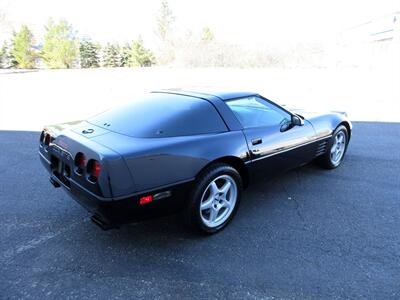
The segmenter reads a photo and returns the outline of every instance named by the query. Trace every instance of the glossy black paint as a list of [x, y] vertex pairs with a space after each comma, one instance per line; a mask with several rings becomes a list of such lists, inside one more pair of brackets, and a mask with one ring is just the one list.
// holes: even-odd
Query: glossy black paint
[[[51, 142], [47, 145], [40, 143], [39, 152], [42, 163], [50, 173], [52, 181], [64, 187], [72, 197], [94, 214], [110, 223], [126, 222], [155, 212], [157, 208], [162, 212], [181, 207], [190, 195], [191, 188], [197, 177], [205, 167], [216, 161], [228, 162], [238, 168], [245, 182], [260, 175], [271, 175], [305, 164], [324, 152], [326, 143], [337, 126], [344, 123], [351, 132], [351, 123], [344, 113], [334, 113], [320, 114], [301, 111], [291, 111], [274, 104], [294, 117], [300, 115], [304, 120], [302, 126], [293, 125], [290, 129], [282, 131], [280, 126], [266, 128], [262, 127], [244, 129], [230, 108], [226, 105], [225, 101], [254, 95], [261, 97], [255, 93], [247, 92], [222, 92], [206, 90], [197, 91], [165, 90], [153, 92], [159, 97], [163, 95], [193, 98], [210, 103], [216, 110], [226, 126], [226, 130], [220, 132], [181, 136], [172, 136], [156, 138], [145, 138], [133, 137], [110, 130], [107, 123], [97, 126], [87, 120], [45, 127], [44, 132], [51, 135]], [[87, 160], [92, 159], [99, 161], [102, 169], [98, 180], [93, 183], [88, 181], [85, 173], [81, 175], [74, 171], [73, 162], [78, 152], [84, 153]], [[152, 195], [169, 190], [172, 196], [144, 205], [139, 205], [139, 198], [144, 195]], [[208, 116], [203, 116], [206, 123]], [[66, 172], [66, 168], [73, 171]]]

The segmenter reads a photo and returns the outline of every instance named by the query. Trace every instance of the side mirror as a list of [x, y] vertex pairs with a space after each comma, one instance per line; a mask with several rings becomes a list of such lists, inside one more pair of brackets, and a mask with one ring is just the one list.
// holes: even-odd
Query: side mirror
[[300, 116], [296, 115], [292, 115], [292, 124], [295, 126], [302, 126], [304, 125], [304, 121]]

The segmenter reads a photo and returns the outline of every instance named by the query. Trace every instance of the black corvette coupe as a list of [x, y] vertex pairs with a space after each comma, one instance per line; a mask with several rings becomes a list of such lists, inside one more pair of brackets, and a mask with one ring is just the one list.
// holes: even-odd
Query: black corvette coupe
[[322, 114], [286, 109], [255, 93], [247, 92], [226, 92], [206, 90], [189, 91], [177, 89], [156, 91], [128, 105], [106, 111], [84, 121], [73, 122], [46, 127], [41, 134], [39, 152], [42, 163], [50, 174], [50, 182], [56, 187], [63, 186], [68, 193], [93, 214], [92, 220], [104, 229], [156, 214], [161, 214], [182, 209], [191, 227], [207, 233], [213, 233], [223, 228], [234, 216], [238, 208], [243, 189], [258, 175], [273, 175], [315, 160], [322, 166], [331, 169], [338, 167], [342, 161], [350, 139], [352, 126], [345, 113], [334, 112]]

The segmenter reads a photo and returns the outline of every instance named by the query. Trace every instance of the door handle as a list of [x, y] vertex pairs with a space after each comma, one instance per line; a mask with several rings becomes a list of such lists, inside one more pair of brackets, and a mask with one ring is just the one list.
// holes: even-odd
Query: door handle
[[252, 144], [253, 145], [257, 145], [262, 143], [262, 138], [256, 138], [251, 140]]

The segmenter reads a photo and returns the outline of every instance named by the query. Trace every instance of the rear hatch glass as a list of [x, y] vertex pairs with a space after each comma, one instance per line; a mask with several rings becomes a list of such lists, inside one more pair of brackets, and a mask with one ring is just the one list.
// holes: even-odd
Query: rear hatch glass
[[99, 114], [87, 120], [90, 123], [115, 132], [133, 137], [146, 138], [180, 136], [222, 132], [227, 130], [225, 124], [212, 104], [205, 100], [192, 97], [165, 93], [153, 93], [148, 96], [124, 106], [114, 108]]

